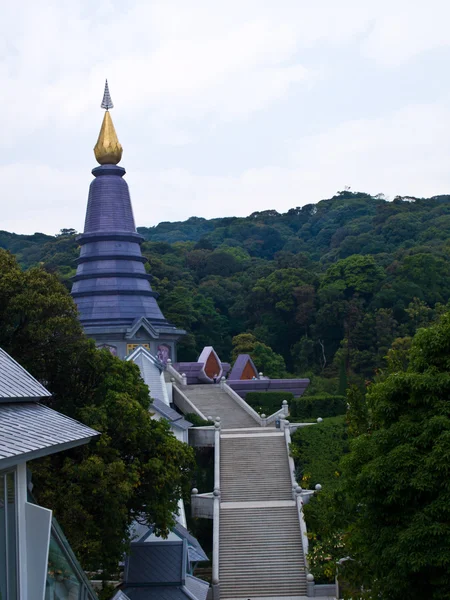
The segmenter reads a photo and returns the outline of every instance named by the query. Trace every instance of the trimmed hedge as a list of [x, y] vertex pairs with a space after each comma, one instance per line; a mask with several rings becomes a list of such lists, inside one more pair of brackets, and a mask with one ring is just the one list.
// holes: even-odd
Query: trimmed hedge
[[191, 422], [194, 427], [207, 426], [215, 425], [213, 421], [205, 420], [195, 413], [188, 413], [184, 415], [184, 417], [187, 421]]
[[290, 405], [290, 415], [300, 420], [306, 420], [321, 417], [332, 417], [346, 414], [347, 404], [346, 396], [322, 394], [324, 395], [319, 395], [296, 398]]
[[283, 400], [287, 401], [290, 406], [294, 399], [294, 395], [290, 392], [248, 392], [244, 400], [255, 410], [260, 413], [264, 413], [268, 416], [281, 409]]

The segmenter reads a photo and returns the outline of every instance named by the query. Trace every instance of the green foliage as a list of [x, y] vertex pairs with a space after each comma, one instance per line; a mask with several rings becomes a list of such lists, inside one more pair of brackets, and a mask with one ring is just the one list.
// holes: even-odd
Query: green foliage
[[48, 403], [55, 409], [98, 430], [102, 435], [90, 444], [32, 462], [34, 491], [40, 504], [52, 507], [74, 550], [85, 568], [91, 570], [104, 569], [104, 576], [114, 571], [126, 548], [129, 525], [136, 516], [144, 516], [161, 534], [166, 534], [173, 523], [179, 497], [189, 493], [193, 452], [188, 446], [176, 440], [165, 421], [151, 420], [149, 410], [149, 390], [142, 380], [137, 366], [114, 357], [109, 352], [96, 350], [92, 341], [83, 334], [72, 299], [56, 277], [39, 268], [22, 272], [13, 257], [0, 249], [0, 345], [47, 387], [54, 394]]
[[250, 334], [241, 334], [233, 338], [233, 354], [234, 360], [240, 354], [250, 354], [251, 357], [258, 371], [271, 378], [282, 378], [286, 376], [286, 367], [283, 357], [276, 353], [268, 346], [258, 341], [254, 335]]
[[296, 463], [297, 473], [297, 479], [305, 489], [312, 489], [319, 482], [323, 487], [334, 486], [339, 475], [339, 462], [344, 453], [348, 451], [348, 439], [346, 427], [345, 416], [327, 418], [321, 423], [300, 427], [292, 437], [291, 453]]
[[[161, 223], [155, 227], [138, 229], [146, 239], [142, 247], [163, 312], [169, 320], [189, 331], [179, 344], [178, 360], [196, 360], [206, 342], [214, 346], [222, 360], [230, 361], [233, 349], [232, 339], [243, 332], [250, 334], [261, 344], [257, 350], [258, 369], [271, 376], [284, 378], [286, 371], [303, 377], [305, 373], [340, 381], [330, 393], [344, 392], [344, 386], [373, 379], [377, 371], [387, 369], [387, 353], [394, 339], [414, 336], [417, 329], [434, 323], [450, 299], [450, 196], [404, 199], [388, 202], [380, 195], [373, 197], [365, 193], [344, 191], [327, 200], [291, 209], [283, 214], [273, 210], [256, 212], [246, 218], [219, 218], [210, 220], [194, 217], [184, 222]], [[57, 237], [38, 234], [27, 237], [0, 231], [0, 246], [15, 252], [22, 267], [42, 266], [46, 271], [56, 273], [68, 288], [78, 252], [75, 232], [67, 227]]]
[[293, 394], [289, 392], [250, 392], [246, 394], [245, 400], [249, 405], [260, 413], [264, 413], [268, 416], [281, 409], [283, 400], [287, 401], [289, 405], [293, 402], [294, 398]]
[[184, 415], [184, 418], [190, 422], [191, 422], [194, 427], [209, 426], [214, 425], [214, 422], [206, 419], [201, 418], [197, 413], [188, 413]]
[[370, 429], [370, 421], [369, 412], [366, 400], [365, 395], [357, 386], [352, 386], [347, 393], [347, 410], [348, 432], [349, 436], [354, 437], [367, 433]]
[[371, 587], [373, 596], [394, 599], [407, 598], [416, 599], [422, 598], [439, 599], [448, 598], [450, 583], [450, 481], [449, 473], [450, 455], [450, 313], [443, 316], [438, 324], [419, 330], [412, 342], [408, 367], [388, 374], [377, 383], [369, 387], [367, 398], [371, 429], [354, 440], [343, 464], [346, 496], [359, 507], [348, 535], [348, 548], [359, 565], [359, 570]]
[[335, 395], [327, 395], [308, 396], [303, 396], [299, 398], [295, 398], [290, 405], [290, 416], [298, 420], [308, 420], [320, 417], [332, 417], [345, 414], [347, 404], [345, 396]]
[[339, 465], [341, 458], [348, 450], [348, 443], [345, 416], [324, 419], [322, 423], [298, 429], [293, 436], [290, 449], [296, 464], [296, 477], [304, 489], [313, 489], [318, 482], [323, 486], [321, 493], [316, 493], [304, 507], [308, 530], [309, 546], [308, 560], [310, 568], [315, 577], [316, 583], [333, 583], [336, 570], [336, 561], [345, 555], [344, 532], [353, 509], [342, 490], [341, 473]]

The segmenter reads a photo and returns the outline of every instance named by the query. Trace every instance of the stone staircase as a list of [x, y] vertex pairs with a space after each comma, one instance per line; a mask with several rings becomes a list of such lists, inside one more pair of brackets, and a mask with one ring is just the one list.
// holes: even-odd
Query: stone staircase
[[222, 502], [232, 501], [237, 502], [280, 500], [292, 501], [292, 493], [290, 475], [284, 438], [284, 434], [276, 430], [266, 430], [261, 428], [258, 433], [229, 433], [224, 431], [221, 436], [221, 463], [220, 470], [221, 496]]
[[220, 594], [221, 600], [234, 598], [277, 597], [291, 597], [306, 596], [306, 582], [304, 561], [296, 511], [296, 506], [289, 507], [222, 508], [220, 512]]
[[219, 564], [221, 599], [263, 597], [295, 597], [306, 595], [306, 572], [296, 505], [292, 498], [291, 484], [284, 433], [261, 429], [236, 434], [222, 429], [221, 440], [221, 496]]
[[274, 428], [263, 428], [218, 385], [191, 385], [183, 388], [183, 392], [204, 415], [221, 418], [220, 449], [219, 571], [220, 591], [220, 600], [243, 600], [259, 598], [283, 598], [287, 599], [305, 597], [307, 592], [305, 563], [296, 503], [293, 499], [288, 457], [284, 433]]
[[254, 427], [258, 426], [257, 422], [224, 391], [220, 388], [220, 384], [205, 384], [203, 385], [190, 385], [183, 388], [182, 391], [188, 398], [206, 417], [211, 416], [214, 420], [218, 415], [221, 419], [222, 428], [231, 428]]

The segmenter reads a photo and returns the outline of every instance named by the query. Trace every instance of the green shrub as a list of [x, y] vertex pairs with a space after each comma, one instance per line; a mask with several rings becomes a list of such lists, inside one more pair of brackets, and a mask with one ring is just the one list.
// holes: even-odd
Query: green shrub
[[266, 414], [268, 416], [279, 410], [282, 406], [282, 401], [286, 400], [290, 406], [294, 399], [294, 395], [290, 392], [248, 392], [244, 400], [254, 409], [258, 412]]
[[333, 487], [337, 483], [340, 471], [339, 463], [343, 455], [348, 452], [348, 438], [344, 415], [326, 419], [320, 424], [299, 428], [293, 436], [290, 450], [295, 462], [297, 479], [304, 488], [313, 488], [318, 482], [327, 488]]
[[205, 420], [195, 413], [188, 413], [184, 415], [184, 418], [190, 422], [191, 422], [194, 427], [207, 426], [215, 425], [213, 421]]
[[299, 420], [307, 420], [322, 417], [332, 417], [345, 414], [347, 406], [346, 396], [330, 395], [319, 395], [297, 398], [290, 405], [290, 413], [291, 417], [295, 417]]

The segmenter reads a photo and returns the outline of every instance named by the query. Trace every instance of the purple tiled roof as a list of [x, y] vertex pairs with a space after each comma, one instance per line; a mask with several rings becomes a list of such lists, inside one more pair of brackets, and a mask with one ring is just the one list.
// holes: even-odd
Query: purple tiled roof
[[243, 398], [250, 392], [254, 391], [261, 392], [271, 391], [288, 392], [292, 393], [296, 397], [301, 396], [309, 385], [310, 381], [309, 379], [274, 379], [262, 378], [264, 379], [248, 380], [228, 380], [228, 385]]
[[146, 273], [140, 246], [143, 239], [136, 231], [128, 186], [124, 179], [125, 169], [115, 165], [103, 165], [92, 170], [95, 177], [90, 186], [84, 233], [78, 237], [81, 248], [76, 275], [73, 279], [72, 295], [78, 307], [80, 321], [84, 326], [121, 325], [130, 326], [136, 318], [145, 317], [155, 326], [170, 326], [161, 311], [157, 303], [157, 295], [152, 289], [150, 283], [151, 276]]
[[[172, 365], [180, 374], [185, 374], [187, 379], [187, 384], [189, 385], [193, 384], [204, 383], [205, 379], [203, 375], [203, 371], [204, 363], [200, 362], [179, 362]], [[221, 363], [222, 367], [222, 374], [225, 375], [229, 372], [230, 368], [230, 363]]]
[[199, 383], [199, 375], [201, 372], [203, 367], [203, 363], [191, 362], [183, 362], [179, 363], [174, 363], [173, 366], [180, 374], [185, 374], [187, 379], [187, 384], [189, 385]]
[[230, 374], [229, 379], [232, 380], [240, 380], [246, 365], [249, 361], [253, 368], [256, 376], [258, 372], [249, 354], [239, 354], [235, 362]]

